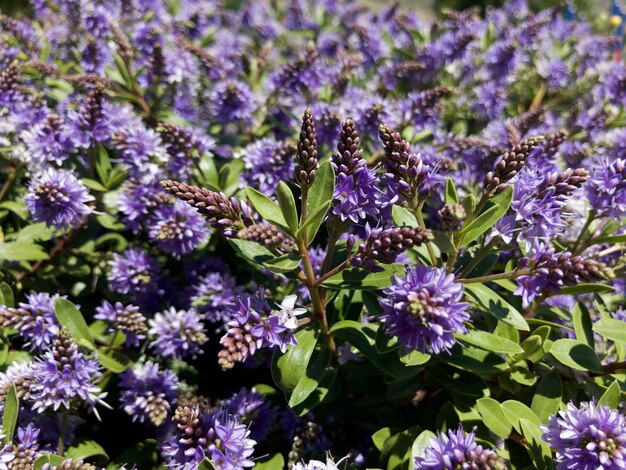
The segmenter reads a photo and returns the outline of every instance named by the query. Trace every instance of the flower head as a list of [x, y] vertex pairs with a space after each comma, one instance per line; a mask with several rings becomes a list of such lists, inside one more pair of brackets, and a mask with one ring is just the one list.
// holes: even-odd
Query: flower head
[[456, 342], [453, 333], [466, 331], [464, 324], [469, 318], [466, 303], [461, 301], [463, 294], [463, 286], [455, 282], [454, 275], [446, 273], [445, 268], [433, 268], [420, 265], [406, 271], [406, 278], [394, 277], [392, 286], [384, 290], [385, 296], [380, 302], [384, 310], [381, 320], [389, 334], [397, 336], [407, 350], [417, 350], [427, 353], [439, 353], [452, 347]]
[[141, 341], [145, 339], [145, 334], [147, 330], [146, 320], [140, 311], [139, 307], [132, 305], [127, 305], [117, 302], [113, 305], [105, 300], [100, 306], [96, 308], [94, 318], [109, 323], [108, 332], [113, 333], [120, 331], [126, 335], [126, 346], [138, 346]]
[[452, 470], [461, 469], [480, 469], [503, 470], [507, 468], [503, 459], [490, 449], [484, 449], [475, 442], [475, 436], [473, 432], [465, 433], [460, 426], [456, 431], [450, 429], [447, 433], [441, 433], [435, 438], [431, 438], [430, 442], [426, 448], [424, 457], [415, 457], [416, 469], [448, 469]]
[[279, 322], [284, 326], [289, 329], [296, 329], [298, 325], [297, 317], [306, 313], [308, 311], [304, 308], [296, 308], [295, 305], [297, 299], [297, 295], [289, 295], [283, 299], [280, 305], [279, 318]]
[[203, 324], [203, 317], [193, 309], [187, 310], [178, 310], [172, 307], [160, 313], [157, 313], [154, 318], [149, 320], [149, 334], [154, 337], [151, 346], [159, 356], [166, 358], [170, 357], [173, 358], [194, 357], [202, 353], [202, 345], [208, 341]]
[[140, 248], [129, 248], [122, 254], [114, 254], [112, 259], [109, 263], [110, 268], [108, 279], [112, 290], [124, 294], [129, 294], [142, 293], [154, 288], [157, 281], [160, 268], [156, 260], [146, 252]]
[[160, 369], [158, 364], [149, 361], [143, 364], [139, 364], [132, 368], [127, 370], [120, 375], [120, 385], [122, 389], [120, 397], [125, 412], [131, 416], [133, 421], [143, 422], [147, 420], [157, 426], [163, 423], [175, 401], [177, 397], [178, 379], [172, 371]]
[[618, 411], [602, 405], [598, 406], [592, 402], [582, 402], [578, 408], [571, 401], [565, 410], [559, 411], [556, 416], [551, 414], [548, 425], [540, 425], [544, 433], [542, 437], [552, 448], [556, 449], [557, 469], [579, 469], [584, 470], [622, 468], [626, 465], [626, 418]]
[[56, 299], [60, 297], [56, 294], [52, 296], [46, 293], [33, 293], [26, 296], [27, 302], [21, 302], [18, 308], [13, 308], [5, 306], [0, 306], [0, 326], [7, 328], [13, 328], [18, 330], [21, 337], [25, 340], [26, 346], [30, 346], [31, 351], [35, 349], [41, 350], [50, 346], [59, 332], [60, 327], [54, 311]]
[[201, 215], [187, 204], [179, 200], [172, 205], [166, 205], [161, 207], [154, 212], [154, 219], [149, 229], [148, 235], [162, 251], [172, 254], [175, 258], [193, 251], [199, 245], [207, 240], [209, 236], [209, 231]]
[[45, 222], [48, 227], [53, 226], [60, 230], [78, 226], [92, 210], [87, 203], [95, 199], [89, 193], [88, 189], [70, 171], [49, 168], [41, 175], [32, 179], [25, 197], [26, 206], [36, 222]]

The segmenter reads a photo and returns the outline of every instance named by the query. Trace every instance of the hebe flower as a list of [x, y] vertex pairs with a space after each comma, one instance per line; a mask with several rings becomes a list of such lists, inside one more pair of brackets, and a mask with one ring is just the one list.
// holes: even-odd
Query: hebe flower
[[138, 346], [140, 342], [144, 340], [147, 329], [146, 320], [140, 311], [139, 307], [132, 305], [127, 305], [117, 302], [113, 305], [105, 300], [100, 306], [96, 308], [94, 318], [100, 320], [107, 322], [109, 324], [108, 333], [115, 333], [119, 331], [126, 335], [126, 346]]
[[119, 157], [113, 160], [121, 163], [129, 172], [130, 176], [140, 181], [147, 183], [151, 182], [160, 177], [164, 172], [164, 168], [169, 158], [164, 146], [160, 135], [156, 131], [140, 126], [133, 126], [127, 129], [117, 131], [113, 134], [112, 145], [118, 152]]
[[106, 395], [97, 384], [101, 377], [101, 367], [96, 359], [87, 357], [79, 350], [75, 342], [62, 333], [54, 342], [52, 349], [45, 353], [43, 357], [35, 362], [33, 369], [34, 381], [32, 387], [33, 410], [40, 412], [50, 408], [56, 411], [61, 407], [69, 409], [71, 402], [75, 399], [85, 402], [90, 410], [97, 414], [95, 407], [98, 403], [108, 407], [103, 399]]
[[216, 83], [210, 95], [209, 100], [211, 104], [211, 114], [214, 120], [223, 124], [236, 123], [250, 124], [253, 120], [253, 115], [255, 108], [252, 92], [247, 84], [243, 82], [235, 80], [229, 80]]
[[29, 184], [28, 191], [24, 199], [28, 210], [36, 222], [45, 222], [47, 226], [62, 230], [80, 225], [84, 219], [93, 210], [86, 204], [95, 198], [90, 195], [88, 189], [70, 172], [66, 170], [57, 170], [50, 168], [39, 176], [33, 178]]
[[150, 225], [148, 235], [151, 240], [154, 241], [159, 249], [176, 257], [189, 253], [208, 239], [209, 235], [208, 229], [201, 215], [187, 204], [178, 199], [174, 204], [162, 206], [154, 212], [152, 225]]
[[193, 309], [185, 310], [179, 310], [172, 307], [167, 310], [156, 314], [154, 318], [149, 320], [149, 334], [155, 338], [150, 345], [156, 354], [164, 358], [177, 358], [194, 357], [202, 353], [202, 345], [208, 341], [203, 324], [203, 316]]
[[154, 288], [157, 281], [160, 268], [156, 260], [150, 255], [140, 248], [129, 248], [122, 254], [114, 254], [113, 259], [109, 262], [110, 270], [108, 276], [109, 283], [113, 291], [123, 294], [129, 294], [142, 293]]
[[242, 178], [246, 184], [255, 188], [268, 196], [272, 196], [279, 182], [289, 180], [293, 175], [295, 168], [295, 158], [294, 160], [295, 149], [293, 145], [280, 142], [271, 137], [267, 137], [254, 142], [243, 149], [242, 158], [245, 165], [245, 170], [242, 174]]
[[291, 470], [340, 470], [339, 465], [343, 463], [347, 465], [347, 461], [350, 456], [346, 456], [336, 462], [335, 462], [329, 452], [326, 459], [326, 463], [318, 460], [311, 460], [307, 462], [302, 461], [294, 464], [291, 468]]
[[560, 411], [555, 415], [551, 415], [548, 424], [540, 426], [544, 433], [542, 437], [556, 452], [557, 469], [577, 469], [584, 470], [626, 468], [626, 419], [620, 412], [603, 405], [597, 405], [592, 402], [583, 402], [577, 408], [571, 401], [565, 410]]
[[452, 470], [465, 469], [506, 470], [506, 462], [491, 449], [484, 449], [475, 442], [475, 436], [474, 432], [467, 433], [460, 427], [455, 431], [451, 429], [446, 433], [440, 433], [436, 438], [432, 438], [424, 451], [424, 456], [415, 458], [416, 469], [422, 470], [431, 469], [435, 470], [446, 469]]
[[210, 412], [201, 411], [199, 407], [178, 406], [172, 419], [176, 426], [173, 435], [162, 444], [162, 453], [170, 468], [190, 470], [195, 469], [206, 456], [220, 469], [240, 470], [255, 465], [251, 458], [256, 442], [249, 437], [251, 431], [235, 417], [231, 416], [219, 409], [215, 409]]
[[26, 302], [21, 302], [17, 308], [13, 308], [5, 306], [0, 306], [0, 326], [4, 328], [12, 328], [18, 330], [19, 334], [25, 341], [25, 345], [30, 347], [31, 352], [36, 349], [41, 350], [50, 346], [59, 332], [60, 326], [56, 317], [54, 308], [56, 300], [60, 296], [56, 295], [51, 296], [46, 293], [35, 293], [27, 295]]
[[171, 408], [176, 401], [179, 383], [177, 377], [172, 371], [160, 369], [158, 364], [149, 361], [143, 364], [139, 364], [132, 368], [127, 370], [120, 375], [120, 386], [122, 390], [120, 394], [120, 400], [126, 413], [130, 415], [133, 421], [143, 422], [147, 420], [157, 426], [162, 424]]
[[21, 400], [29, 400], [31, 395], [31, 391], [34, 380], [34, 362], [12, 362], [4, 372], [0, 372], [0, 402], [4, 402], [9, 391], [12, 386], [15, 385], [18, 396]]
[[[37, 428], [30, 423], [25, 428], [20, 426], [17, 430], [17, 445], [9, 442], [0, 452], [0, 467], [12, 469], [34, 468], [34, 462], [40, 456], [39, 449], [40, 445], [39, 440], [40, 429]], [[8, 463], [8, 466], [1, 465]]]
[[121, 218], [127, 227], [135, 233], [139, 232], [143, 225], [149, 224], [153, 222], [156, 209], [165, 205], [172, 205], [175, 200], [173, 196], [165, 192], [159, 184], [143, 184], [131, 179], [124, 183], [117, 202], [119, 211], [122, 213]]
[[201, 277], [195, 285], [191, 289], [189, 294], [190, 296], [191, 306], [201, 313], [211, 322], [221, 322], [227, 314], [227, 309], [231, 304], [233, 299], [242, 293], [241, 288], [237, 286], [235, 278], [227, 272], [217, 272], [211, 272]]
[[603, 215], [615, 218], [623, 216], [626, 212], [626, 160], [619, 158], [613, 161], [600, 160], [592, 171], [590, 179], [586, 186], [587, 194], [592, 209], [596, 211], [599, 215]]
[[228, 414], [236, 416], [241, 423], [249, 426], [251, 433], [251, 438], [258, 442], [262, 441], [269, 433], [272, 429], [276, 416], [276, 411], [270, 402], [262, 395], [254, 390], [247, 390], [243, 387], [239, 392], [234, 394], [228, 399], [222, 401], [221, 405]]
[[385, 297], [379, 301], [384, 311], [380, 318], [388, 334], [396, 336], [407, 350], [416, 350], [426, 353], [438, 353], [449, 350], [456, 342], [454, 333], [467, 331], [464, 324], [469, 318], [467, 303], [461, 301], [463, 294], [463, 286], [455, 282], [454, 275], [446, 273], [445, 268], [433, 268], [420, 265], [406, 271], [406, 278], [395, 276], [390, 287], [384, 290]]
[[55, 164], [59, 165], [68, 158], [74, 147], [67, 128], [63, 120], [58, 115], [50, 115], [44, 120], [31, 128], [27, 129], [22, 132], [21, 137], [28, 151], [31, 163], [37, 168], [44, 168], [51, 164]]

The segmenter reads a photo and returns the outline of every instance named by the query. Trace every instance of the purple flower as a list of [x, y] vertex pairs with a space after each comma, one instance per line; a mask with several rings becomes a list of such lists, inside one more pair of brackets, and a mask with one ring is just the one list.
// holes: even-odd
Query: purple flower
[[156, 260], [146, 252], [140, 248], [129, 248], [122, 254], [114, 254], [113, 259], [109, 262], [110, 270], [108, 276], [110, 286], [113, 291], [123, 294], [137, 294], [146, 292], [153, 289], [158, 279], [160, 268]]
[[[17, 446], [12, 443], [8, 443], [4, 448], [0, 450], [0, 468], [34, 468], [34, 463], [40, 454], [39, 450], [40, 444], [39, 440], [40, 430], [31, 423], [26, 426], [17, 428], [17, 435], [18, 441]], [[8, 467], [2, 464], [9, 463]]]
[[295, 170], [296, 162], [294, 156], [295, 148], [291, 145], [280, 142], [271, 137], [266, 137], [250, 144], [242, 150], [242, 159], [245, 166], [245, 170], [242, 174], [243, 181], [248, 185], [258, 189], [261, 192], [269, 196], [272, 196], [279, 182], [288, 180], [292, 178]]
[[70, 172], [66, 170], [55, 170], [50, 168], [41, 175], [31, 179], [27, 193], [24, 198], [27, 208], [36, 222], [45, 222], [48, 227], [53, 226], [59, 230], [75, 227], [81, 224], [85, 218], [92, 210], [86, 203], [94, 200], [85, 186]]
[[139, 307], [132, 305], [127, 305], [117, 302], [113, 305], [105, 300], [100, 307], [96, 307], [94, 318], [109, 323], [108, 332], [113, 333], [120, 331], [126, 335], [126, 339], [125, 343], [127, 347], [136, 347], [146, 338], [145, 334], [147, 330], [145, 322], [145, 318], [141, 313]]
[[203, 324], [203, 317], [194, 310], [177, 310], [173, 307], [160, 313], [157, 313], [154, 318], [149, 320], [149, 334], [155, 338], [150, 345], [157, 355], [166, 358], [174, 358], [178, 359], [186, 357], [194, 357], [202, 353], [201, 346], [208, 341]]
[[25, 130], [21, 134], [21, 138], [25, 145], [30, 157], [30, 162], [37, 168], [44, 168], [48, 165], [53, 164], [61, 165], [70, 155], [74, 148], [69, 132], [63, 120], [55, 115], [50, 115], [47, 119]]
[[163, 190], [159, 184], [147, 184], [139, 183], [133, 180], [128, 180], [123, 187], [123, 191], [120, 192], [118, 202], [118, 208], [122, 215], [121, 219], [129, 229], [136, 233], [142, 228], [142, 225], [152, 223], [156, 209], [162, 206], [173, 204], [174, 198]]
[[614, 218], [620, 217], [626, 214], [626, 161], [620, 158], [612, 161], [604, 160], [598, 161], [591, 173], [591, 177], [586, 186], [587, 194], [591, 208], [597, 212], [599, 216], [608, 216]]
[[20, 336], [25, 342], [25, 346], [30, 346], [30, 350], [42, 350], [50, 346], [59, 332], [60, 327], [54, 311], [56, 299], [60, 297], [56, 294], [52, 296], [46, 293], [35, 293], [27, 295], [26, 302], [21, 302], [17, 308], [13, 308], [5, 306], [0, 306], [0, 325], [4, 328], [12, 328], [18, 330]]
[[192, 251], [198, 246], [206, 241], [209, 236], [209, 231], [202, 216], [193, 208], [182, 201], [178, 200], [172, 205], [165, 205], [155, 211], [154, 216], [154, 220], [149, 228], [148, 237], [155, 242], [158, 248], [167, 253], [171, 254], [177, 258]]
[[179, 383], [175, 373], [169, 370], [160, 370], [158, 364], [149, 361], [143, 364], [139, 364], [132, 368], [127, 370], [120, 375], [120, 386], [122, 390], [120, 394], [120, 400], [126, 413], [131, 416], [133, 421], [143, 422], [147, 420], [157, 426], [163, 423], [176, 400], [178, 392]]
[[97, 384], [101, 377], [101, 369], [97, 359], [89, 358], [80, 352], [74, 341], [66, 337], [60, 336], [55, 341], [52, 349], [44, 354], [42, 358], [36, 361], [33, 367], [34, 382], [31, 389], [34, 411], [41, 412], [50, 408], [56, 411], [61, 407], [69, 409], [71, 402], [75, 399], [85, 402], [90, 410], [97, 414], [95, 407], [98, 403], [108, 407], [103, 399], [106, 395]]
[[253, 99], [252, 92], [247, 84], [243, 82], [234, 80], [217, 82], [209, 96], [211, 111], [211, 117], [221, 124], [241, 123], [247, 125], [252, 124], [255, 107]]
[[240, 423], [237, 417], [231, 416], [219, 409], [215, 409], [209, 412], [201, 411], [199, 407], [178, 406], [172, 419], [176, 426], [174, 433], [161, 445], [162, 453], [170, 468], [184, 470], [196, 470], [199, 463], [207, 456], [219, 469], [240, 470], [255, 465], [251, 459], [256, 442], [249, 437], [250, 431], [246, 425]]
[[463, 323], [469, 320], [466, 303], [461, 301], [463, 294], [463, 286], [455, 282], [454, 274], [446, 274], [445, 268], [433, 268], [420, 265], [406, 271], [406, 278], [394, 277], [391, 287], [384, 290], [385, 296], [380, 302], [384, 310], [381, 320], [386, 330], [390, 335], [397, 336], [407, 350], [418, 350], [425, 353], [438, 353], [449, 350], [456, 342], [454, 333], [467, 331]]
[[210, 272], [201, 277], [191, 289], [188, 295], [192, 306], [204, 315], [209, 321], [216, 322], [223, 321], [226, 316], [228, 316], [227, 310], [232, 303], [232, 300], [242, 293], [241, 288], [237, 286], [235, 278], [227, 272]]
[[134, 126], [123, 130], [119, 130], [114, 133], [112, 143], [119, 156], [119, 157], [113, 160], [120, 163], [129, 171], [130, 176], [142, 182], [149, 183], [158, 180], [164, 176], [164, 168], [169, 158], [162, 141], [160, 134], [153, 130], [140, 126]]
[[584, 470], [626, 468], [626, 424], [624, 415], [618, 411], [602, 405], [597, 406], [592, 402], [582, 402], [578, 408], [571, 401], [565, 410], [559, 411], [557, 415], [551, 415], [548, 424], [540, 426], [544, 433], [542, 437], [556, 452], [557, 469], [579, 469]]
[[432, 438], [424, 450], [424, 456], [415, 458], [416, 469], [448, 469], [452, 470], [459, 469], [487, 468], [495, 470], [503, 470], [507, 468], [505, 461], [490, 449], [484, 449], [475, 442], [475, 432], [465, 433], [460, 426], [456, 431], [450, 429], [447, 433], [440, 433], [436, 438]]
[[242, 424], [249, 425], [251, 433], [251, 438], [258, 442], [263, 440], [269, 433], [272, 429], [276, 418], [276, 411], [270, 402], [262, 395], [253, 389], [248, 391], [243, 387], [239, 392], [234, 394], [228, 400], [223, 400], [221, 404], [227, 413], [237, 417]]

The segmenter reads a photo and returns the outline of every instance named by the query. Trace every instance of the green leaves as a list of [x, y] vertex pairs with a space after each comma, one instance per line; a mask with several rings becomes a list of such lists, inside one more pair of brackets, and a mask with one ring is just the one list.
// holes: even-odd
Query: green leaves
[[446, 181], [445, 191], [444, 198], [444, 202], [447, 204], [458, 204], [458, 196], [452, 179], [448, 177]]
[[307, 208], [307, 220], [305, 224], [308, 244], [312, 242], [320, 227], [326, 215], [335, 189], [335, 172], [329, 160], [320, 165], [317, 171], [316, 176], [311, 186], [308, 191]]
[[617, 342], [626, 343], [626, 322], [609, 318], [602, 318], [593, 324], [593, 331], [605, 338]]
[[392, 217], [395, 224], [399, 227], [405, 226], [412, 227], [417, 227], [418, 223], [417, 219], [413, 213], [407, 209], [397, 205], [392, 206]]
[[458, 236], [462, 241], [461, 246], [466, 246], [492, 227], [494, 223], [502, 217], [509, 209], [513, 196], [513, 186], [508, 186], [504, 191], [490, 200], [491, 206], [479, 215], [459, 232]]
[[368, 290], [378, 290], [387, 287], [391, 284], [391, 278], [395, 275], [402, 275], [405, 269], [404, 265], [396, 264], [386, 265], [380, 266], [384, 269], [380, 272], [372, 273], [357, 268], [344, 270], [325, 280], [322, 285], [331, 289], [345, 289]]
[[493, 316], [504, 323], [513, 327], [519, 330], [528, 331], [530, 329], [524, 317], [498, 294], [483, 284], [477, 283], [464, 285], [465, 291], [478, 309]]
[[255, 266], [257, 266], [274, 259], [275, 257], [267, 248], [256, 242], [249, 240], [245, 240], [233, 238], [227, 238], [228, 242], [242, 258], [246, 260]]
[[561, 339], [554, 342], [551, 347], [549, 353], [558, 361], [562, 364], [574, 369], [584, 371], [591, 371], [602, 372], [602, 366], [596, 354], [588, 345], [577, 340], [567, 339]]
[[480, 348], [497, 353], [514, 354], [522, 353], [523, 349], [516, 343], [505, 338], [480, 330], [470, 330], [465, 334], [456, 334], [455, 337], [464, 343], [471, 344]]
[[477, 400], [477, 409], [481, 416], [487, 428], [499, 436], [504, 438], [508, 437], [512, 429], [512, 425], [505, 416], [502, 410], [500, 403], [489, 397], [484, 397]]
[[546, 375], [539, 384], [532, 399], [531, 408], [543, 423], [547, 423], [550, 415], [556, 413], [559, 409], [561, 404], [562, 390], [562, 384], [559, 375], [553, 371]]
[[616, 380], [614, 380], [602, 396], [598, 401], [598, 406], [602, 405], [607, 406], [614, 409], [617, 409], [621, 401], [620, 398], [621, 390], [619, 382]]
[[104, 448], [95, 441], [90, 439], [80, 438], [67, 449], [67, 453], [68, 457], [74, 460], [82, 460], [90, 458], [97, 457], [101, 460], [108, 460], [109, 458]]
[[20, 241], [10, 242], [0, 243], [0, 260], [19, 261], [33, 261], [46, 260], [49, 258], [48, 254], [44, 252], [42, 247], [38, 244]]
[[4, 440], [4, 444], [12, 442], [19, 412], [19, 401], [15, 384], [13, 384], [9, 389], [4, 404], [2, 427], [2, 432], [5, 436]]
[[292, 392], [305, 373], [310, 359], [317, 343], [319, 332], [312, 328], [305, 328], [295, 333], [295, 337], [298, 344], [288, 346], [287, 351], [283, 354], [279, 351], [275, 349], [272, 362], [272, 376], [276, 385], [286, 392]]
[[94, 341], [88, 326], [80, 312], [72, 302], [62, 298], [57, 298], [55, 305], [55, 314], [60, 324], [67, 330], [71, 337], [77, 341], [81, 345], [93, 349], [93, 345]]
[[282, 214], [289, 228], [288, 234], [295, 235], [298, 230], [298, 217], [294, 198], [291, 190], [288, 185], [281, 181], [280, 181], [276, 190], [276, 194]]
[[255, 189], [250, 187], [246, 187], [245, 190], [248, 197], [256, 210], [262, 218], [289, 234], [292, 234], [289, 225], [286, 220], [280, 207], [269, 198]]

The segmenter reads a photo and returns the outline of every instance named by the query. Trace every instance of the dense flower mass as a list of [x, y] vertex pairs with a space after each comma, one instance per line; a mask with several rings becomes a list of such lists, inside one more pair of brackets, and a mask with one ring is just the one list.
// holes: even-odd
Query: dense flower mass
[[55, 170], [51, 168], [39, 176], [32, 179], [25, 199], [25, 203], [34, 220], [38, 222], [44, 222], [48, 226], [52, 226], [61, 230], [78, 226], [91, 211], [90, 207], [86, 203], [95, 199], [89, 193], [87, 188], [72, 173], [62, 170]]
[[[5, 3], [0, 22], [0, 469], [81, 469], [113, 468], [357, 470], [372, 469], [624, 468], [624, 416], [620, 390], [626, 370], [626, 67], [623, 60], [626, 8], [615, 0], [609, 13], [598, 2], [436, 1], [418, 5], [432, 14], [417, 15], [415, 1], [367, 8], [367, 0], [23, 0]], [[481, 5], [456, 12], [448, 6], [460, 3]]]
[[557, 468], [561, 469], [580, 468], [578, 469], [621, 468], [626, 464], [626, 419], [621, 412], [602, 405], [597, 405], [592, 402], [584, 402], [577, 406], [570, 402], [565, 410], [559, 411], [557, 415], [551, 415], [548, 424], [541, 427], [544, 433], [542, 437], [557, 453]]
[[392, 286], [384, 290], [385, 297], [380, 301], [383, 308], [381, 319], [387, 332], [391, 335], [397, 336], [403, 346], [408, 350], [439, 353], [450, 349], [456, 342], [453, 333], [466, 331], [464, 324], [469, 318], [467, 311], [467, 303], [461, 301], [463, 294], [463, 287], [455, 282], [454, 275], [446, 274], [445, 270], [419, 266], [413, 269], [407, 270], [405, 278], [395, 277]]

